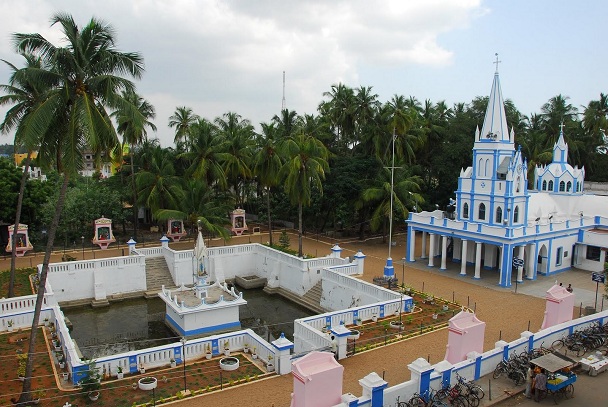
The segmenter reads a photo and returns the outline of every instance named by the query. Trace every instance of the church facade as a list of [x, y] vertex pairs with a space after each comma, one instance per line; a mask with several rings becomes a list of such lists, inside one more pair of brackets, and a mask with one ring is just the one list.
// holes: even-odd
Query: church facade
[[[515, 279], [519, 282], [565, 271], [573, 267], [594, 271], [603, 271], [608, 243], [608, 197], [584, 193], [584, 168], [572, 167], [568, 162], [568, 147], [564, 140], [563, 125], [554, 147], [552, 162], [545, 166], [537, 166], [534, 171], [534, 189], [528, 190], [528, 164], [520, 149], [515, 147], [513, 130], [508, 130], [498, 71], [494, 78], [482, 129], [476, 128], [472, 165], [461, 171], [455, 196], [447, 210], [417, 213], [410, 212], [408, 220], [408, 242], [406, 248], [406, 261], [426, 261], [429, 267], [435, 267], [437, 262], [441, 270], [446, 270], [448, 261], [460, 264], [460, 275], [468, 276], [467, 266], [473, 266], [472, 278], [496, 278], [500, 286], [510, 287]], [[422, 234], [420, 257], [416, 260], [416, 232]]]

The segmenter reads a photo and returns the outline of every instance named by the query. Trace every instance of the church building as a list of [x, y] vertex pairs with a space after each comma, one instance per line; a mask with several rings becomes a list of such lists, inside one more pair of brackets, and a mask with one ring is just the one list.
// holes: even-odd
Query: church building
[[[566, 271], [572, 267], [593, 271], [603, 271], [608, 245], [608, 197], [584, 193], [584, 168], [572, 167], [568, 162], [568, 145], [564, 142], [563, 125], [553, 151], [553, 158], [551, 164], [537, 166], [534, 171], [534, 190], [528, 190], [528, 164], [519, 147], [515, 147], [513, 129], [508, 130], [498, 71], [494, 77], [482, 129], [476, 128], [472, 166], [462, 170], [458, 179], [458, 188], [448, 210], [417, 213], [410, 212], [408, 220], [408, 242], [406, 248], [406, 261], [426, 261], [429, 267], [435, 267], [436, 260], [441, 270], [447, 270], [447, 261], [460, 264], [460, 275], [467, 276], [467, 265], [474, 266], [473, 278], [497, 279], [500, 286], [510, 287], [515, 278], [519, 282]], [[416, 241], [413, 237], [417, 231], [422, 235], [421, 258], [415, 259]]]

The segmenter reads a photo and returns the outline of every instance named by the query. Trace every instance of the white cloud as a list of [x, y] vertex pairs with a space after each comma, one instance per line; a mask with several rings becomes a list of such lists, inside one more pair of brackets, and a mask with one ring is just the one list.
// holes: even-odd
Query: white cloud
[[[129, 2], [112, 0], [106, 2], [65, 0], [53, 2], [18, 2], [9, 6], [0, 4], [0, 34], [6, 38], [12, 32], [39, 32], [55, 40], [60, 36], [58, 27], [49, 28], [49, 18], [54, 11], [66, 10], [72, 13], [79, 24], [84, 24], [92, 15], [111, 23], [116, 30], [118, 49], [141, 52], [146, 62], [146, 73], [138, 87], [141, 94], [156, 106], [159, 135], [164, 146], [172, 141], [171, 131], [165, 128], [169, 116], [177, 106], [188, 105], [200, 115], [211, 119], [228, 111], [235, 111], [254, 122], [268, 121], [280, 110], [282, 70], [287, 72], [287, 105], [300, 113], [314, 113], [323, 93], [334, 83], [343, 82], [358, 87], [361, 66], [397, 66], [401, 65], [444, 66], [452, 63], [454, 53], [438, 43], [438, 37], [453, 30], [466, 28], [482, 11], [480, 0], [336, 1], [253, 1], [138, 0]], [[0, 57], [17, 61], [4, 40], [0, 45]], [[0, 69], [0, 79], [8, 77]]]

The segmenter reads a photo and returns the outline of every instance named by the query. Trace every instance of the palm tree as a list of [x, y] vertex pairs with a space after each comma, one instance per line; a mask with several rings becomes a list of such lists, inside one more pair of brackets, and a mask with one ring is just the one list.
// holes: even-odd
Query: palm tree
[[[143, 72], [143, 60], [139, 54], [119, 52], [115, 47], [114, 31], [111, 26], [94, 18], [82, 28], [78, 27], [71, 15], [59, 13], [52, 16], [51, 25], [60, 24], [67, 45], [63, 47], [56, 46], [39, 34], [13, 34], [13, 40], [17, 52], [34, 54], [43, 60], [43, 68], [25, 68], [39, 81], [51, 89], [41, 106], [29, 115], [27, 123], [35, 130], [33, 136], [41, 134], [39, 160], [46, 167], [53, 164], [64, 177], [53, 219], [49, 230], [46, 250], [40, 275], [36, 304], [32, 323], [24, 383], [18, 402], [24, 404], [31, 400], [31, 379], [38, 322], [43, 301], [50, 257], [70, 177], [82, 166], [83, 152], [90, 149], [98, 158], [103, 154], [109, 154], [118, 142], [116, 133], [105, 107], [115, 107], [122, 91], [135, 87], [131, 81], [120, 76], [124, 75], [139, 78]], [[34, 140], [30, 139], [27, 143], [33, 144]]]
[[336, 132], [336, 139], [337, 149], [342, 150], [346, 150], [350, 144], [354, 141], [355, 123], [355, 118], [354, 114], [355, 106], [355, 95], [353, 89], [341, 83], [331, 85], [331, 91], [322, 93], [324, 97], [330, 97], [329, 101], [324, 102], [319, 106], [319, 110], [329, 118], [332, 127]]
[[190, 131], [191, 145], [188, 151], [181, 153], [178, 157], [184, 159], [187, 163], [186, 175], [199, 179], [205, 180], [208, 186], [216, 185], [223, 189], [227, 186], [226, 174], [222, 165], [227, 158], [227, 153], [225, 153], [224, 141], [218, 133], [217, 127], [212, 123], [205, 119], [199, 119], [196, 123], [192, 125]]
[[234, 112], [229, 112], [220, 117], [216, 118], [214, 122], [218, 128], [219, 133], [222, 138], [224, 145], [225, 159], [223, 165], [226, 176], [234, 189], [236, 205], [243, 205], [244, 202], [243, 189], [239, 186], [251, 177], [251, 158], [252, 154], [254, 130], [250, 122]]
[[226, 239], [230, 239], [230, 232], [226, 227], [226, 215], [234, 205], [233, 200], [226, 194], [215, 194], [203, 179], [189, 179], [184, 189], [184, 198], [175, 209], [160, 209], [154, 213], [154, 217], [160, 221], [166, 221], [170, 219], [188, 220], [193, 226], [200, 225], [202, 229]]
[[[567, 127], [577, 120], [578, 109], [571, 104], [567, 102], [569, 98], [560, 94], [549, 99], [541, 108], [542, 127], [547, 137], [546, 144], [547, 146], [552, 147], [559, 137], [560, 131], [560, 126], [562, 123]], [[568, 143], [568, 133], [566, 131], [565, 138]]]
[[302, 233], [303, 229], [302, 220], [302, 211], [303, 205], [310, 205], [313, 186], [321, 195], [323, 191], [322, 182], [325, 178], [325, 173], [329, 171], [328, 159], [329, 153], [325, 145], [316, 138], [314, 134], [310, 134], [300, 130], [297, 134], [285, 141], [282, 146], [286, 159], [279, 176], [285, 179], [285, 190], [289, 197], [292, 204], [298, 204], [298, 230], [299, 244], [298, 253], [301, 258], [303, 254], [302, 247]]
[[191, 108], [183, 106], [181, 106], [177, 107], [173, 115], [169, 117], [169, 127], [171, 128], [175, 127], [176, 131], [174, 141], [176, 145], [176, 149], [181, 152], [183, 150], [183, 146], [189, 139], [191, 126], [201, 118], [193, 112]]
[[139, 203], [150, 209], [153, 216], [157, 220], [156, 215], [160, 209], [178, 209], [185, 197], [184, 190], [181, 185], [182, 179], [176, 175], [175, 169], [173, 164], [175, 158], [172, 151], [156, 146], [151, 152], [150, 156], [147, 158], [148, 164], [147, 168], [140, 170], [136, 176], [136, 181]]
[[[385, 171], [381, 171], [378, 176], [373, 185], [363, 191], [359, 200], [356, 205], [359, 209], [366, 205], [373, 207], [371, 220], [370, 221], [370, 228], [374, 231], [378, 230], [382, 225], [383, 233], [383, 243], [386, 239], [386, 228], [387, 222], [391, 217], [391, 180], [390, 171], [385, 167]], [[399, 216], [393, 216], [393, 220], [402, 221], [407, 218], [409, 212], [407, 208], [420, 205], [423, 201], [423, 197], [418, 192], [422, 183], [422, 179], [418, 176], [405, 173], [401, 168], [395, 172], [395, 181], [393, 189], [393, 210]]]
[[385, 106], [383, 110], [384, 119], [386, 123], [386, 130], [383, 137], [381, 147], [384, 152], [379, 156], [384, 160], [388, 155], [391, 143], [391, 135], [395, 134], [395, 154], [398, 159], [404, 158], [407, 163], [412, 163], [415, 159], [415, 152], [422, 144], [422, 139], [421, 135], [417, 135], [412, 132], [418, 118], [418, 104], [417, 100], [411, 98], [406, 100], [404, 96], [400, 95], [395, 95]]
[[606, 131], [608, 131], [608, 95], [601, 93], [599, 100], [590, 101], [584, 112], [583, 119], [583, 126], [591, 141], [592, 145], [585, 150], [600, 151], [605, 153], [608, 148], [608, 140], [606, 137]]
[[[283, 162], [277, 142], [279, 131], [274, 123], [269, 124], [265, 123], [261, 123], [262, 133], [257, 139], [257, 151], [254, 157], [254, 173], [260, 185], [266, 188], [267, 208], [269, 235], [269, 245], [273, 245], [272, 225], [270, 199], [271, 189], [279, 184], [280, 180], [279, 175]], [[287, 113], [287, 110], [282, 111]]]
[[[32, 153], [37, 147], [36, 140], [39, 138], [35, 135], [29, 134], [31, 127], [26, 124], [29, 116], [42, 102], [48, 90], [44, 84], [36, 81], [25, 68], [42, 69], [42, 59], [29, 54], [23, 54], [26, 63], [24, 69], [20, 69], [9, 62], [3, 60], [13, 72], [8, 85], [0, 85], [0, 87], [6, 94], [0, 98], [0, 105], [14, 104], [5, 115], [4, 121], [0, 125], [0, 133], [6, 134], [15, 129], [15, 152], [22, 144], [26, 149], [28, 154], [24, 164], [25, 169], [22, 174], [16, 210], [14, 224], [12, 243], [10, 276], [7, 297], [14, 297], [14, 285], [16, 264], [17, 230], [20, 222], [25, 188], [29, 172], [27, 169], [31, 162]], [[31, 145], [24, 145], [29, 141]]]
[[158, 130], [155, 125], [149, 120], [156, 118], [155, 110], [153, 106], [134, 92], [133, 90], [129, 90], [122, 93], [122, 100], [118, 108], [112, 115], [117, 120], [117, 131], [123, 138], [118, 155], [121, 163], [125, 145], [129, 145], [131, 181], [133, 193], [133, 221], [134, 225], [133, 238], [137, 240], [138, 209], [137, 202], [137, 192], [135, 178], [133, 156], [135, 147], [147, 139], [147, 127], [154, 131]]

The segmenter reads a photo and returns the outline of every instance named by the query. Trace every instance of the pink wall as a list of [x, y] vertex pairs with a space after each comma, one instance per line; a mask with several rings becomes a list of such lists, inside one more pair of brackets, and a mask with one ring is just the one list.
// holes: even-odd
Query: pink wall
[[342, 394], [343, 368], [334, 358], [334, 354], [327, 352], [318, 352], [314, 351], [292, 363], [292, 373], [294, 377], [294, 391], [292, 395], [291, 407], [330, 407], [340, 403]]

